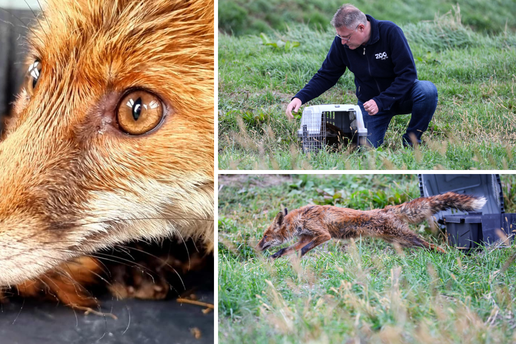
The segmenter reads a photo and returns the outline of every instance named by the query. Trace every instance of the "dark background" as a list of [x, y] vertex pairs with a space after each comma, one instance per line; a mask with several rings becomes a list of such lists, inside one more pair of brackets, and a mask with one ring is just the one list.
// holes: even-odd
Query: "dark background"
[[34, 20], [34, 15], [31, 10], [12, 9], [3, 7], [0, 7], [0, 126], [2, 126], [4, 117], [10, 113], [12, 105], [24, 79], [25, 71], [25, 58], [27, 51], [26, 37], [30, 23]]
[[[124, 300], [114, 300], [106, 299], [102, 301], [102, 311], [116, 315], [116, 320], [106, 315], [84, 314], [84, 312], [53, 303], [43, 303], [32, 300], [18, 301], [0, 305], [0, 344], [89, 344], [93, 343], [106, 344], [159, 344], [192, 343], [201, 344], [214, 342], [214, 311], [204, 315], [200, 306], [179, 303], [175, 300], [160, 301]], [[203, 301], [213, 303], [213, 290], [196, 291], [197, 296]], [[191, 332], [193, 328], [197, 328], [201, 334], [201, 338], [197, 340]]]

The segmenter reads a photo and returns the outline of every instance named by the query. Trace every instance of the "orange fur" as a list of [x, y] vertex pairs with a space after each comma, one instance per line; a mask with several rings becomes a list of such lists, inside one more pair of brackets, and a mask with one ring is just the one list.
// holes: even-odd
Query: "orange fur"
[[[154, 239], [174, 235], [202, 240], [209, 247], [213, 247], [214, 105], [214, 5], [212, 0], [79, 0], [50, 0], [30, 38], [29, 64], [39, 60], [41, 68], [39, 79], [28, 77], [28, 83], [17, 99], [13, 119], [8, 124], [0, 150], [0, 287], [16, 285], [21, 293], [32, 295], [43, 283], [66, 304], [79, 304], [82, 296], [74, 300], [76, 282], [87, 283], [92, 277], [83, 278], [80, 271], [67, 270], [69, 260], [120, 243], [139, 238]], [[117, 119], [121, 98], [135, 90], [142, 90], [161, 102], [163, 117], [157, 127], [141, 135], [130, 135], [122, 131]], [[99, 270], [98, 262], [81, 259], [74, 261], [93, 273]], [[56, 271], [69, 271], [64, 276]]]
[[95, 282], [98, 273], [100, 273], [101, 269], [96, 259], [83, 256], [62, 264], [56, 269], [40, 276], [37, 280], [29, 280], [17, 285], [16, 288], [18, 294], [24, 297], [41, 297], [52, 300], [58, 300], [69, 306], [94, 306], [96, 302], [94, 298], [90, 297], [89, 294], [84, 286]]
[[486, 202], [485, 198], [458, 194], [450, 192], [446, 194], [419, 198], [412, 201], [395, 206], [388, 206], [383, 209], [376, 209], [365, 211], [329, 206], [310, 205], [291, 211], [279, 212], [272, 224], [267, 229], [257, 248], [261, 250], [280, 245], [295, 236], [299, 238], [299, 242], [292, 246], [280, 250], [271, 257], [275, 258], [294, 253], [300, 250], [302, 255], [332, 238], [345, 239], [369, 236], [381, 238], [389, 242], [394, 242], [406, 247], [422, 247], [444, 253], [443, 249], [426, 241], [409, 229], [407, 223], [419, 223], [429, 218], [437, 212], [450, 208], [454, 208], [465, 211], [479, 210]]

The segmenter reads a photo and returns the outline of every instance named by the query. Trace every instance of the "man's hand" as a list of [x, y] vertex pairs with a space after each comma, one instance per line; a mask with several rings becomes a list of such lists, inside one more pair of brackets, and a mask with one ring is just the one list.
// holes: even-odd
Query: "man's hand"
[[297, 98], [294, 98], [288, 105], [286, 109], [286, 114], [289, 119], [293, 119], [292, 111], [297, 112], [302, 104], [301, 100]]
[[377, 105], [375, 101], [372, 99], [364, 103], [363, 104], [364, 108], [368, 113], [370, 115], [375, 115], [377, 114], [379, 110]]

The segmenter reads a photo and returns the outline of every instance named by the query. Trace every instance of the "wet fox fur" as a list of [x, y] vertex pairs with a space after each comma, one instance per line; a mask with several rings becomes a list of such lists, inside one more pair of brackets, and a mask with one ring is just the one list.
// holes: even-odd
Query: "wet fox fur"
[[381, 238], [389, 242], [396, 243], [404, 247], [422, 247], [435, 250], [441, 253], [446, 253], [443, 249], [433, 244], [427, 242], [411, 230], [409, 228], [407, 223], [416, 224], [428, 219], [437, 212], [451, 208], [455, 208], [464, 211], [471, 211], [481, 209], [486, 202], [485, 197], [477, 197], [450, 192], [440, 195], [419, 198], [399, 205], [365, 211], [329, 206], [308, 205], [292, 211], [279, 212], [271, 224], [267, 229], [258, 245], [258, 249], [263, 251], [268, 248], [280, 245], [294, 237], [298, 237], [299, 241], [294, 245], [280, 250], [271, 257], [276, 258], [300, 251], [302, 256], [311, 250], [332, 238], [345, 239], [368, 236]]
[[104, 268], [95, 257], [97, 251], [136, 239], [155, 240], [168, 237], [194, 238], [209, 250], [213, 247], [214, 110], [214, 0], [49, 0], [46, 8], [33, 27], [29, 39], [28, 71], [25, 86], [18, 97], [0, 144], [0, 293], [13, 286], [20, 295], [36, 295], [46, 291], [72, 307], [92, 303], [82, 295], [82, 286], [95, 281]]

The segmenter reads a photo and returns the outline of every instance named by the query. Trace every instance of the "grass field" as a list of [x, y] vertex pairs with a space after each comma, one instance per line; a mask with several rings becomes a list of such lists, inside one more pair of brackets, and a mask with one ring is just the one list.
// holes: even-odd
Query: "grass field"
[[[358, 209], [371, 209], [404, 202], [420, 196], [416, 175], [323, 175], [319, 176], [251, 175], [220, 175], [219, 183], [219, 343], [226, 343], [507, 343], [516, 341], [515, 296], [516, 268], [512, 262], [516, 253], [516, 246], [505, 248], [490, 248], [467, 255], [445, 244], [442, 233], [433, 233], [428, 226], [414, 227], [421, 235], [447, 249], [448, 253], [443, 255], [421, 249], [397, 249], [383, 241], [366, 238], [348, 242], [334, 240], [309, 252], [303, 259], [284, 257], [271, 262], [263, 255], [253, 249], [265, 229], [283, 206], [292, 209], [309, 203], [331, 204]], [[516, 176], [501, 176], [507, 212], [516, 212]]]
[[[475, 31], [461, 23], [462, 13], [456, 12], [438, 17], [435, 21], [402, 25], [415, 57], [419, 79], [435, 82], [439, 92], [439, 104], [429, 129], [423, 137], [425, 144], [414, 150], [402, 148], [401, 139], [410, 116], [396, 116], [387, 131], [386, 144], [378, 149], [365, 152], [344, 145], [338, 152], [325, 152], [308, 156], [303, 154], [297, 134], [300, 119], [288, 121], [283, 111], [293, 95], [305, 85], [319, 68], [335, 35], [332, 29], [314, 29], [306, 25], [296, 25], [268, 36], [270, 41], [283, 40], [279, 48], [262, 44], [259, 35], [239, 36], [219, 34], [219, 169], [477, 169], [515, 169], [516, 133], [514, 122], [516, 115], [515, 85], [516, 81], [516, 35], [511, 29], [493, 34]], [[347, 71], [334, 88], [306, 105], [332, 103], [356, 104], [352, 74]], [[298, 47], [293, 47], [295, 41], [300, 43]]]

